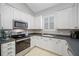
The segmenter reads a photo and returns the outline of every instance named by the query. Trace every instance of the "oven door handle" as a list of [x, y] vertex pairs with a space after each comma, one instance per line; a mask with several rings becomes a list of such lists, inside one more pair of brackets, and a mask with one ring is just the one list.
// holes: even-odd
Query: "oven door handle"
[[18, 42], [29, 39], [31, 38], [26, 38], [17, 40], [15, 41]]

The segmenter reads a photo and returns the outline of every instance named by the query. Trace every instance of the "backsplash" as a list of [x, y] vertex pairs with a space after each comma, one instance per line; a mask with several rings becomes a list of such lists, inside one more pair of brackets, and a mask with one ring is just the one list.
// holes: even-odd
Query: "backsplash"
[[28, 33], [40, 33], [44, 34], [45, 33], [52, 34], [65, 35], [70, 36], [70, 30], [39, 30], [41, 31], [37, 30], [35, 31], [33, 30], [29, 30]]
[[68, 35], [69, 36], [70, 35], [70, 31], [62, 30], [58, 30], [54, 31], [43, 31], [43, 33], [55, 34], [62, 35]]

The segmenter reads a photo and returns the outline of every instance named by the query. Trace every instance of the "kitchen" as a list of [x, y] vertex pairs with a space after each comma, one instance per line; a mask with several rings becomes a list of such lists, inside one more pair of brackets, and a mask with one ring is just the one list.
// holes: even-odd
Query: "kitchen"
[[78, 21], [79, 17], [79, 4], [77, 3], [0, 3], [0, 56], [44, 56], [42, 55], [47, 56], [79, 56], [79, 45], [78, 47], [79, 43], [79, 19]]

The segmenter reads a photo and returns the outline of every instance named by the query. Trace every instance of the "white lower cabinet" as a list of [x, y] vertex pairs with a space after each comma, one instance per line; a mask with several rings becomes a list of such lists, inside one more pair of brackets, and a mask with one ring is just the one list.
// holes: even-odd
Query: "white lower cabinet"
[[43, 43], [41, 47], [48, 50], [56, 53], [62, 55], [67, 55], [67, 42], [66, 41], [61, 39], [51, 38], [43, 37]]
[[10, 42], [1, 44], [1, 56], [15, 56], [15, 41]]
[[54, 42], [54, 47], [51, 49], [55, 50], [55, 52], [61, 55], [67, 55], [67, 46], [68, 48], [67, 43], [65, 40], [59, 39], [53, 39], [58, 41], [53, 42], [55, 41], [52, 40], [52, 44]]
[[36, 44], [36, 36], [32, 36], [31, 39], [31, 47], [34, 47]]
[[41, 44], [41, 36], [32, 36], [31, 39], [31, 47], [38, 46], [42, 45]]
[[51, 38], [39, 36], [32, 36], [31, 39], [31, 46], [34, 47], [32, 46], [37, 46], [50, 51], [53, 52], [57, 53], [57, 54], [66, 56], [69, 55], [73, 55], [72, 52], [71, 53], [68, 49], [68, 45], [67, 41], [63, 39]]

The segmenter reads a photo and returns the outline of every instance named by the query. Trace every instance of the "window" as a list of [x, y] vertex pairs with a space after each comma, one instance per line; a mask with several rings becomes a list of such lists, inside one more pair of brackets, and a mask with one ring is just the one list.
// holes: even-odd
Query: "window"
[[49, 19], [49, 26], [50, 28], [48, 29], [54, 29], [54, 16], [50, 16]]
[[44, 19], [44, 29], [48, 29], [48, 18], [46, 16]]
[[42, 19], [44, 19], [44, 29], [54, 29], [54, 16], [46, 16]]

